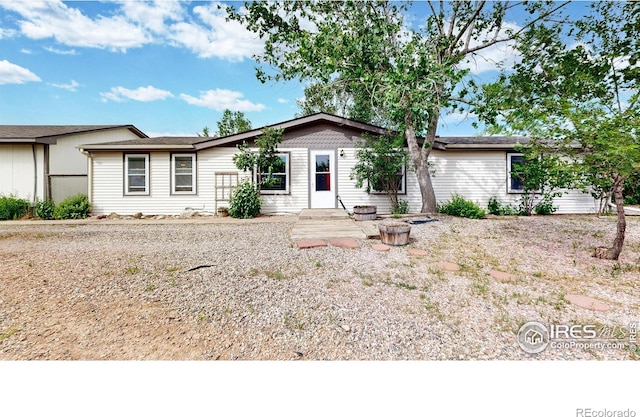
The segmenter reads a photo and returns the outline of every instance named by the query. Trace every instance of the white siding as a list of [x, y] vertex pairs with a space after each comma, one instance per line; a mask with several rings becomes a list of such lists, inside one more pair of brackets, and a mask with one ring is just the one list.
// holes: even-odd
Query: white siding
[[[32, 145], [28, 144], [0, 144], [0, 195], [13, 195], [17, 197], [26, 199], [33, 202], [36, 198], [42, 200], [44, 199], [44, 186], [45, 182], [44, 169], [44, 145], [38, 144], [35, 145], [36, 152], [35, 157], [37, 172], [34, 172], [34, 158]], [[36, 186], [34, 191], [34, 181], [36, 181]]]
[[59, 138], [56, 144], [50, 146], [50, 154], [49, 173], [52, 175], [87, 175], [87, 160], [86, 156], [82, 154], [75, 146], [86, 144], [93, 144], [116, 141], [126, 140], [138, 138], [139, 137], [126, 128], [75, 134]]
[[[482, 206], [486, 207], [490, 198], [495, 195], [501, 202], [515, 205], [520, 195], [507, 192], [507, 160], [505, 151], [442, 151], [434, 150], [431, 155], [436, 171], [433, 177], [433, 183], [437, 201], [442, 202], [450, 199], [453, 193], [458, 193]], [[557, 214], [574, 213], [593, 213], [597, 211], [597, 202], [589, 195], [576, 190], [572, 190], [567, 194], [555, 199], [554, 203], [558, 208]]]
[[[356, 153], [356, 148], [344, 148], [344, 156], [338, 156], [337, 160], [338, 176], [338, 193], [342, 201], [348, 210], [352, 211], [354, 206], [359, 205], [376, 205], [378, 214], [387, 214], [391, 213], [391, 205], [388, 197], [383, 194], [368, 194], [364, 188], [359, 189], [355, 187], [355, 180], [350, 179], [351, 171], [357, 162]], [[416, 174], [407, 168], [406, 181], [406, 195], [400, 194], [399, 199], [408, 201], [409, 205], [409, 212], [414, 213], [419, 212], [421, 208], [421, 196]]]
[[266, 214], [273, 213], [298, 213], [303, 209], [309, 207], [309, 182], [308, 159], [308, 149], [304, 148], [278, 148], [278, 152], [286, 152], [290, 154], [290, 169], [289, 173], [290, 177], [290, 191], [289, 195], [263, 195], [261, 212]]
[[[231, 158], [238, 151], [233, 147], [221, 147], [200, 151], [197, 155], [197, 195], [171, 195], [170, 152], [151, 152], [150, 157], [150, 196], [124, 196], [124, 186], [123, 152], [97, 153], [93, 154], [93, 210], [95, 214], [107, 214], [111, 212], [122, 214], [133, 214], [139, 212], [146, 214], [179, 214], [186, 208], [213, 213], [215, 209], [215, 172], [238, 172]], [[515, 204], [518, 194], [507, 194], [506, 152], [502, 151], [462, 152], [444, 152], [434, 150], [431, 157], [436, 171], [433, 181], [437, 200], [441, 202], [450, 199], [453, 193], [459, 193], [485, 207], [492, 196], [497, 196], [502, 202]], [[309, 171], [308, 162], [309, 148], [280, 148], [279, 151], [290, 153], [290, 195], [263, 195], [262, 213], [297, 213], [309, 206]], [[380, 214], [390, 213], [391, 209], [387, 196], [379, 194], [369, 194], [363, 189], [358, 189], [350, 178], [351, 169], [357, 163], [354, 148], [342, 148], [345, 156], [337, 156], [336, 162], [337, 176], [337, 193], [349, 211], [356, 205], [376, 205]], [[573, 191], [567, 195], [557, 199], [558, 213], [590, 213], [596, 211], [597, 203], [587, 194]], [[406, 182], [407, 195], [399, 195], [400, 199], [407, 200], [412, 213], [420, 212], [421, 196], [415, 173], [408, 168]], [[250, 173], [239, 172], [239, 179], [250, 178]]]

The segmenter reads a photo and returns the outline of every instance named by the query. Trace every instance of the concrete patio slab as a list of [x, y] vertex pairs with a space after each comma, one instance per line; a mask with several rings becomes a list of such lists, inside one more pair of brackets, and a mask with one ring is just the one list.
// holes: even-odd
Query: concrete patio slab
[[383, 244], [379, 243], [381, 244], [372, 244], [371, 247], [374, 250], [381, 252], [386, 252], [390, 251], [391, 247], [389, 245]]
[[327, 242], [323, 240], [319, 239], [301, 239], [303, 240], [298, 240], [295, 242], [298, 249], [309, 249], [311, 248], [327, 246]]
[[329, 239], [329, 244], [336, 247], [351, 249], [356, 249], [361, 247], [360, 245], [355, 239], [351, 238], [336, 238], [332, 239]]
[[598, 311], [607, 311], [611, 308], [608, 305], [594, 298], [588, 296], [573, 294], [568, 294], [564, 296], [565, 300], [569, 301], [570, 303], [582, 308]]
[[516, 280], [516, 276], [505, 272], [496, 270], [492, 270], [491, 272], [490, 270], [490, 276], [492, 277], [496, 280], [503, 283], [508, 282], [512, 282]]
[[457, 271], [461, 268], [458, 264], [454, 263], [441, 261], [437, 263], [437, 267], [446, 271], [453, 272]]

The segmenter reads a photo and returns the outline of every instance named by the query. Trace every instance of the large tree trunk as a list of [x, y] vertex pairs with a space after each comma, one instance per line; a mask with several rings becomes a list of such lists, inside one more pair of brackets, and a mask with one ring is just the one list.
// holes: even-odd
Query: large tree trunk
[[[420, 147], [417, 140], [410, 111], [408, 111], [405, 117], [405, 121], [406, 127], [405, 134], [411, 158], [416, 174], [421, 193], [421, 198], [422, 202], [421, 213], [435, 213], [437, 210], [435, 194], [428, 166], [428, 157], [431, 151], [433, 142], [435, 141], [435, 129], [430, 127], [424, 146]], [[437, 117], [429, 124], [437, 126]]]
[[596, 248], [593, 256], [601, 259], [618, 260], [620, 254], [622, 249], [625, 238], [626, 224], [626, 220], [624, 212], [624, 205], [623, 188], [624, 178], [618, 177], [614, 183], [613, 194], [616, 207], [617, 217], [617, 233], [611, 248], [601, 247]]

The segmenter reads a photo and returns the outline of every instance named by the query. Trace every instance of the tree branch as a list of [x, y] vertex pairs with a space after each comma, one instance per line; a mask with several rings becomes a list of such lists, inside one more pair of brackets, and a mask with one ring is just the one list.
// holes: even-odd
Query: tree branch
[[459, 53], [464, 56], [465, 55], [476, 52], [480, 50], [485, 49], [496, 44], [505, 42], [510, 41], [516, 38], [523, 32], [538, 22], [545, 19], [547, 17], [556, 12], [571, 2], [569, 1], [564, 1], [564, 2], [533, 20], [529, 22], [517, 31], [511, 35], [505, 38], [497, 39], [495, 38], [488, 42], [477, 46], [472, 48], [465, 48]]

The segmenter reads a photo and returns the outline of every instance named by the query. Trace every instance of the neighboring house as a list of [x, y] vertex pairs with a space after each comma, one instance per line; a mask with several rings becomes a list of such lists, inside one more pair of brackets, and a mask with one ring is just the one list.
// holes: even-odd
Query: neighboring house
[[[89, 157], [89, 194], [95, 215], [115, 212], [121, 214], [179, 214], [187, 208], [215, 213], [217, 207], [228, 206], [229, 193], [239, 180], [256, 179], [254, 173], [238, 171], [233, 162], [233, 155], [237, 153], [236, 145], [246, 142], [251, 146], [262, 133], [262, 128], [220, 138], [181, 137], [140, 138], [131, 140], [81, 145], [79, 149]], [[355, 187], [355, 181], [350, 178], [352, 168], [356, 163], [356, 151], [363, 134], [380, 135], [386, 131], [379, 127], [323, 113], [318, 113], [269, 126], [284, 130], [284, 140], [277, 148], [285, 163], [277, 185], [262, 190], [262, 213], [297, 213], [306, 208], [339, 208], [338, 195], [349, 211], [356, 205], [377, 205], [379, 213], [390, 213], [390, 204], [386, 195], [370, 193]], [[518, 195], [517, 185], [510, 180], [509, 167], [517, 156], [513, 150], [517, 142], [514, 138], [483, 137], [479, 138], [440, 138], [433, 148], [432, 159], [436, 173], [433, 179], [437, 200], [448, 200], [452, 193], [459, 193], [485, 206], [492, 195], [506, 202], [515, 201]], [[577, 191], [556, 200], [561, 212], [595, 212], [596, 203], [590, 196]], [[408, 201], [411, 213], [421, 209], [421, 195], [415, 174], [409, 168], [401, 184], [400, 198]]]
[[49, 125], [0, 125], [0, 195], [12, 195], [32, 201], [51, 199], [58, 202], [70, 195], [89, 192], [87, 179], [88, 167], [87, 158], [78, 151], [77, 144], [94, 143], [148, 137], [132, 125]]

